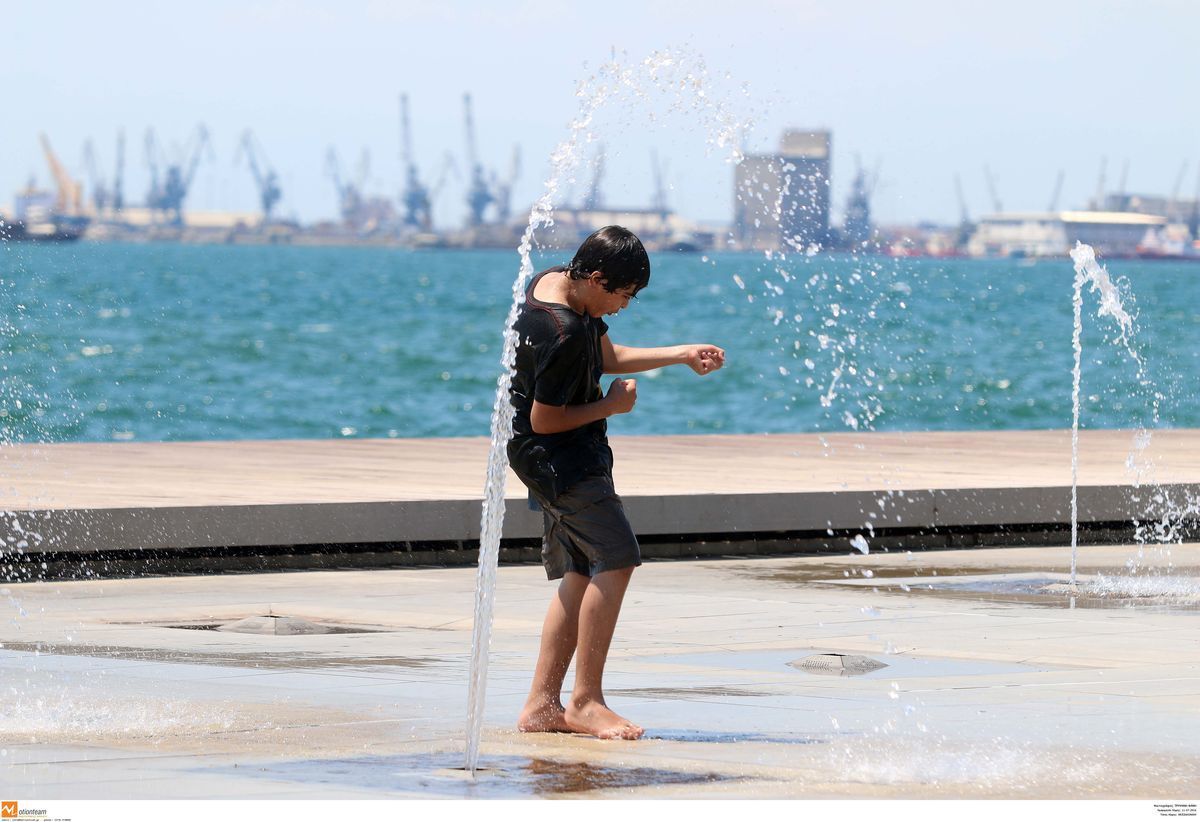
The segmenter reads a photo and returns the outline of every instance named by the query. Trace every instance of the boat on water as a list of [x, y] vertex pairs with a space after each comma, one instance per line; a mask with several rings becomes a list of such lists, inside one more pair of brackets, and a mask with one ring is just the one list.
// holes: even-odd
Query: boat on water
[[58, 189], [54, 192], [39, 189], [32, 177], [24, 190], [17, 193], [14, 203], [14, 219], [9, 219], [0, 213], [0, 241], [61, 242], [71, 242], [80, 239], [92, 220], [84, 215], [82, 202], [83, 190], [82, 184], [70, 176], [52, 149], [46, 134], [41, 134], [40, 139], [47, 162]]
[[83, 216], [54, 215], [46, 219], [25, 221], [10, 221], [0, 218], [0, 241], [47, 242], [71, 242], [79, 240], [88, 228], [90, 218]]
[[1149, 233], [1137, 247], [1137, 257], [1143, 259], [1167, 260], [1200, 262], [1200, 241], [1194, 238], [1195, 231], [1192, 227], [1182, 224], [1170, 224], [1157, 231]]
[[1158, 231], [1167, 223], [1163, 216], [1126, 212], [1076, 211], [1056, 211], [1052, 212], [1008, 212], [982, 216], [967, 244], [967, 252], [971, 257], [1030, 258], [1065, 257], [1077, 241], [1094, 247], [1107, 258], [1133, 258], [1149, 236]]

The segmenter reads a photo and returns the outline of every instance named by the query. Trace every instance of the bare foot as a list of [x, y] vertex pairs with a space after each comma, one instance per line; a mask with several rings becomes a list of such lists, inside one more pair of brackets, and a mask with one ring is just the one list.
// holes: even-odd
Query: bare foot
[[644, 729], [627, 720], [613, 712], [601, 701], [589, 699], [571, 701], [564, 714], [566, 724], [573, 732], [589, 734], [602, 739], [625, 739], [632, 740], [640, 738], [644, 733]]
[[525, 733], [548, 732], [571, 733], [573, 730], [564, 719], [564, 708], [559, 700], [531, 700], [525, 705], [517, 724], [518, 730]]

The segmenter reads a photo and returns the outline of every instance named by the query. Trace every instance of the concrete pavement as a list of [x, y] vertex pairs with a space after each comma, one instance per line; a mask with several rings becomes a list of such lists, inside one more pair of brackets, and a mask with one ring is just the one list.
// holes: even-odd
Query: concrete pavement
[[[0, 772], [6, 794], [34, 799], [538, 797], [941, 798], [1200, 797], [1199, 547], [1139, 548], [1135, 546], [1087, 547], [1081, 553], [1082, 592], [1097, 572], [1118, 576], [1132, 558], [1178, 582], [1183, 592], [1172, 599], [1080, 595], [1073, 610], [1064, 595], [1006, 593], [1007, 579], [1059, 579], [1070, 564], [1066, 548], [1032, 548], [646, 563], [635, 575], [610, 657], [607, 682], [610, 704], [648, 729], [638, 742], [601, 741], [572, 735], [519, 735], [512, 726], [528, 686], [544, 609], [553, 589], [537, 566], [501, 567], [480, 773], [472, 780], [461, 771], [474, 574], [467, 568], [257, 574], [10, 584], [0, 593], [0, 691]], [[888, 666], [863, 676], [820, 676], [787, 664], [815, 653], [865, 654]], [[227, 632], [204, 627], [271, 615], [299, 618], [346, 632], [290, 635]], [[993, 581], [993, 591], [948, 589], [943, 581], [981, 579]]]

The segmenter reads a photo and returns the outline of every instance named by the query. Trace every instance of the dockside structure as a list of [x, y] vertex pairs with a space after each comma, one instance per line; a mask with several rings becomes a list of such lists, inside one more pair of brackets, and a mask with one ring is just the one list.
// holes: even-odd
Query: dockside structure
[[1100, 253], [1109, 257], [1135, 257], [1149, 230], [1160, 229], [1167, 221], [1161, 216], [1123, 212], [1083, 211], [1063, 211], [1043, 213], [1004, 213], [984, 216], [979, 222], [975, 233], [968, 242], [967, 251], [973, 257], [1065, 257], [1077, 241], [1093, 246]]
[[827, 130], [787, 130], [782, 134], [778, 154], [748, 154], [736, 168], [734, 187], [734, 239], [741, 248], [756, 250], [804, 250], [814, 245], [821, 246], [828, 242], [830, 225], [831, 132]]

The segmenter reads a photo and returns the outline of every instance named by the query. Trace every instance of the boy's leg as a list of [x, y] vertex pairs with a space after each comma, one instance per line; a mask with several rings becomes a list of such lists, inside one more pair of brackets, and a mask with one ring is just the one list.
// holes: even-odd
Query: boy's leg
[[543, 627], [540, 651], [529, 696], [518, 721], [518, 729], [524, 732], [568, 732], [572, 730], [565, 722], [561, 694], [564, 678], [575, 651], [578, 633], [580, 607], [589, 582], [589, 577], [573, 572], [566, 572], [555, 596], [550, 603]]
[[566, 723], [572, 730], [605, 738], [638, 739], [644, 734], [643, 729], [613, 712], [605, 704], [602, 687], [604, 667], [625, 592], [634, 569], [630, 567], [597, 573], [586, 587], [579, 611], [575, 686], [564, 715]]

